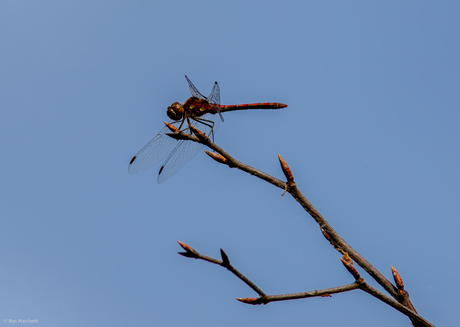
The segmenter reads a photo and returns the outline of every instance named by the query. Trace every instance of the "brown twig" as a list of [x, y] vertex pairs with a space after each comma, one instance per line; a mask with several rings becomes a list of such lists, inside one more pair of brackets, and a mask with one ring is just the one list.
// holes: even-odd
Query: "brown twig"
[[290, 300], [313, 297], [328, 297], [334, 294], [349, 291], [360, 288], [360, 286], [358, 282], [341, 286], [325, 289], [306, 292], [275, 295], [267, 295], [250, 280], [230, 264], [228, 257], [225, 252], [221, 249], [222, 260], [215, 259], [204, 255], [200, 253], [188, 245], [180, 241], [177, 241], [186, 252], [179, 252], [180, 255], [191, 258], [199, 259], [224, 267], [234, 274], [237, 277], [250, 287], [261, 297], [257, 298], [237, 298], [238, 301], [245, 303], [254, 305], [261, 304], [266, 304], [270, 302]]
[[[290, 193], [296, 200], [313, 218], [324, 232], [329, 236], [331, 244], [335, 247], [341, 250], [341, 253], [347, 252], [351, 258], [376, 280], [390, 294], [396, 299], [398, 294], [397, 288], [374, 267], [355, 250], [339, 236], [331, 226], [314, 207], [302, 193], [298, 190], [297, 186], [294, 182], [288, 187], [286, 183], [254, 168], [244, 164], [235, 159], [225, 151], [207, 138], [200, 139], [196, 136], [184, 133], [179, 133], [181, 138], [188, 139], [192, 141], [202, 143], [218, 153], [226, 160], [226, 164], [219, 160], [218, 162], [228, 165], [231, 168], [237, 168], [252, 175], [260, 178]], [[194, 133], [196, 128], [191, 128]], [[284, 161], [284, 165], [288, 167]]]
[[409, 297], [409, 293], [404, 289], [404, 286], [403, 281], [400, 275], [395, 268], [391, 265], [391, 268], [392, 272], [396, 285], [398, 289], [398, 301], [404, 305], [410, 308], [412, 311], [417, 312], [415, 308], [411, 302]]
[[411, 321], [414, 326], [421, 326], [436, 327], [425, 319], [416, 313], [416, 311], [412, 311], [411, 309], [390, 297], [382, 293], [365, 282], [360, 284], [360, 289], [384, 302], [410, 318]]
[[[396, 309], [410, 318], [414, 326], [434, 326], [426, 320], [420, 316], [412, 305], [409, 306], [404, 303], [400, 301], [399, 302], [389, 297], [371, 286], [364, 280], [353, 266], [353, 262], [346, 252], [341, 259], [342, 262], [345, 267], [355, 279], [360, 289], [373, 296]], [[394, 276], [396, 274], [395, 279], [398, 287], [403, 287], [402, 280], [396, 270], [392, 267]]]
[[[353, 290], [359, 288], [358, 283], [351, 283], [353, 284], [348, 284], [336, 287], [326, 289], [310, 291], [306, 292], [295, 293], [275, 295], [268, 295], [264, 300], [263, 304], [267, 304], [267, 303], [271, 302], [291, 300], [307, 298], [314, 297], [331, 297], [332, 294], [336, 294]], [[242, 302], [248, 303], [249, 302], [242, 301], [242, 299], [236, 299]], [[261, 304], [263, 303], [249, 303], [251, 304]]]
[[[408, 316], [416, 327], [421, 326], [434, 326], [416, 313], [415, 309], [409, 299], [407, 291], [399, 289], [395, 286], [363, 257], [346, 242], [342, 239], [332, 227], [308, 200], [300, 191], [297, 187], [292, 173], [289, 167], [283, 159], [279, 156], [280, 163], [283, 171], [288, 181], [284, 182], [274, 177], [252, 167], [242, 163], [237, 160], [224, 150], [218, 146], [202, 133], [191, 125], [190, 130], [196, 135], [192, 135], [181, 132], [176, 132], [169, 136], [179, 139], [186, 139], [206, 145], [218, 154], [207, 151], [205, 151], [209, 156], [221, 164], [225, 164], [231, 168], [236, 168], [248, 173], [284, 190], [283, 196], [287, 191], [304, 208], [317, 223], [326, 239], [342, 254], [346, 253], [389, 293], [397, 302], [376, 290], [366, 283], [359, 283], [359, 288], [376, 297]], [[267, 303], [268, 296], [264, 296], [256, 290], [262, 299], [249, 298], [242, 302], [256, 304]], [[202, 258], [205, 260], [221, 265], [223, 264], [215, 262]]]
[[230, 264], [228, 257], [225, 252], [221, 249], [222, 260], [218, 260], [201, 254], [186, 244], [178, 240], [179, 245], [187, 252], [179, 252], [182, 256], [198, 259], [204, 260], [221, 266], [226, 268], [256, 292], [261, 298], [265, 298], [267, 295], [257, 286], [250, 280]]

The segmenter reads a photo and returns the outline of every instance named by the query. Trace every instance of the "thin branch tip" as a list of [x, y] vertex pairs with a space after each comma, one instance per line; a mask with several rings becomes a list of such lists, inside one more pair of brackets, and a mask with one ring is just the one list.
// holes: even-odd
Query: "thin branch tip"
[[198, 252], [194, 249], [185, 243], [178, 240], [177, 243], [178, 241], [179, 245], [187, 252], [178, 252], [179, 254], [184, 256], [187, 257], [194, 257], [194, 258], [198, 257]]
[[222, 260], [222, 266], [227, 267], [231, 264], [230, 263], [229, 259], [227, 255], [223, 249], [220, 249], [221, 256]]
[[180, 130], [173, 125], [169, 123], [165, 122], [164, 122], [166, 126], [167, 126], [170, 131], [176, 134], [180, 132]]

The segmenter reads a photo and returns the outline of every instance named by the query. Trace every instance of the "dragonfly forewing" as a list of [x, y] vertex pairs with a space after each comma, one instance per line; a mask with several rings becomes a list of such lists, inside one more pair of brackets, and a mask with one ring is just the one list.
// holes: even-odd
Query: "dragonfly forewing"
[[195, 157], [198, 153], [204, 146], [203, 144], [197, 143], [191, 141], [181, 140], [174, 150], [173, 150], [165, 161], [163, 165], [160, 169], [159, 174], [157, 180], [158, 183], [162, 183], [167, 180], [174, 175], [189, 161]]
[[192, 82], [189, 79], [185, 74], [185, 77], [189, 85], [190, 93], [191, 91], [192, 96], [202, 99], [207, 100], [207, 98], [199, 92]]
[[[196, 156], [201, 149], [205, 146], [202, 144], [187, 140], [181, 140], [167, 158], [161, 168], [157, 179], [158, 183], [162, 183], [167, 180], [179, 171], [185, 164]], [[190, 124], [195, 127], [208, 136], [213, 132], [217, 130], [219, 126], [219, 121], [215, 115], [207, 114], [197, 119], [200, 120], [191, 119]], [[190, 128], [184, 131], [185, 132], [191, 134]]]
[[158, 134], [135, 155], [128, 166], [128, 170], [130, 174], [134, 174], [139, 173], [148, 169], [152, 167], [160, 161], [166, 158], [174, 148], [180, 142], [164, 134], [171, 131], [165, 126]]

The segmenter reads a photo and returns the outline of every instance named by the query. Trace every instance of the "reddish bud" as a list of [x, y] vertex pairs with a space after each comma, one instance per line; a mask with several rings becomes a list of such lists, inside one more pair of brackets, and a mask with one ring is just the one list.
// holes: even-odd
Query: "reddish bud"
[[394, 279], [397, 286], [399, 290], [404, 290], [404, 285], [401, 277], [395, 268], [391, 265], [391, 268]]
[[278, 154], [278, 156], [280, 163], [282, 169], [285, 176], [286, 176], [287, 180], [290, 184], [294, 183], [294, 178], [291, 171], [289, 167], [282, 157]]
[[342, 257], [341, 260], [346, 269], [351, 273], [356, 280], [357, 281], [362, 281], [361, 277], [357, 270], [353, 267], [353, 262], [349, 256], [348, 253], [345, 252]]
[[346, 251], [343, 255], [342, 259], [352, 265], [353, 265], [353, 261], [352, 260], [349, 256], [347, 252]]
[[193, 248], [192, 248], [185, 243], [178, 240], [177, 242], [178, 242], [183, 249], [189, 251], [189, 250], [193, 250]]
[[178, 242], [183, 249], [187, 251], [184, 253], [185, 252], [178, 253], [180, 254], [187, 257], [197, 257], [198, 255], [198, 254], [193, 248], [186, 244], [180, 241], [178, 241]]
[[322, 231], [324, 237], [325, 237], [329, 242], [331, 238], [330, 237], [328, 233], [321, 227], [321, 231]]
[[211, 157], [211, 158], [220, 163], [225, 164], [227, 163], [227, 159], [220, 154], [212, 152], [205, 150], [205, 153]]
[[326, 294], [322, 294], [321, 297], [333, 297], [328, 293], [324, 293]]
[[260, 304], [264, 303], [262, 298], [236, 298], [236, 300], [237, 300], [244, 303], [256, 305], [256, 304]]
[[178, 133], [179, 131], [180, 130], [173, 125], [166, 122], [163, 123], [174, 133]]
[[204, 133], [193, 126], [190, 125], [189, 127], [192, 132], [202, 141], [207, 139], [206, 133], [205, 135]]

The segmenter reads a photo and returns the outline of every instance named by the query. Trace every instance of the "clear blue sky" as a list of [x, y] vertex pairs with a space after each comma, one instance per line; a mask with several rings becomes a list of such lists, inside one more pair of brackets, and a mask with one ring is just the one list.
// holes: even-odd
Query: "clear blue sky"
[[190, 96], [184, 74], [188, 75], [202, 93], [208, 94], [215, 80], [220, 83], [222, 104], [271, 101], [288, 103], [286, 110], [227, 112], [215, 141], [239, 160], [284, 179], [277, 160], [278, 152], [288, 162], [302, 191], [330, 223], [354, 247], [390, 279], [390, 264], [398, 269], [419, 313], [438, 326], [458, 326], [460, 260], [458, 252], [460, 177], [460, 99], [460, 3], [456, 1], [224, 1], [91, 1], [1, 0], [0, 5], [0, 143], [1, 159], [0, 319], [37, 319], [42, 326], [409, 326], [409, 319], [359, 290], [326, 298], [292, 301], [252, 307], [233, 300], [237, 297], [252, 297], [257, 295], [222, 268], [179, 256], [178, 239], [215, 258], [222, 246], [233, 264], [269, 294], [299, 292], [342, 285], [353, 281], [339, 261], [340, 256], [323, 238], [314, 222], [290, 196], [280, 197], [282, 191], [243, 173], [217, 164], [201, 153], [165, 184], [155, 183], [159, 166], [137, 175], [128, 175], [127, 166], [130, 158], [162, 128], [167, 106]]

